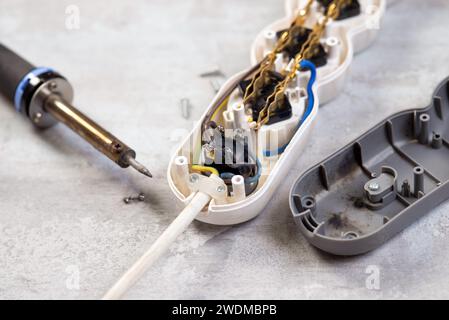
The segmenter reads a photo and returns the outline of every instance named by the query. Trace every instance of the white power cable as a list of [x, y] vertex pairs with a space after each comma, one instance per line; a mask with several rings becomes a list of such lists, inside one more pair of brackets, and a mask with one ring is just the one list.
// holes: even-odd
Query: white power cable
[[192, 199], [188, 205], [169, 226], [143, 256], [138, 260], [134, 264], [115, 284], [106, 294], [103, 298], [103, 300], [111, 300], [120, 299], [135, 283], [145, 272], [150, 267], [154, 264], [161, 255], [167, 251], [170, 246], [176, 239], [179, 235], [183, 233], [194, 219], [209, 202], [212, 198], [210, 196], [202, 192], [198, 192]]

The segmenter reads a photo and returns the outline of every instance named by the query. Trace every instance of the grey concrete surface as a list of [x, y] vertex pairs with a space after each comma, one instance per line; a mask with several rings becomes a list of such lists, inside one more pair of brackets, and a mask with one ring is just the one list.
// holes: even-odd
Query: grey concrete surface
[[[0, 299], [98, 299], [148, 247], [181, 210], [166, 184], [165, 172], [171, 151], [205, 109], [213, 94], [208, 81], [197, 76], [217, 64], [230, 76], [249, 65], [249, 46], [259, 30], [284, 14], [282, 0], [223, 1], [191, 0], [111, 1], [64, 0], [12, 1], [1, 0], [0, 5], [0, 40], [39, 65], [51, 65], [71, 80], [76, 90], [76, 105], [137, 150], [139, 159], [152, 169], [155, 177], [152, 181], [131, 171], [118, 168], [61, 125], [40, 133], [16, 113], [5, 99], [0, 100]], [[287, 203], [289, 187], [300, 173], [349, 142], [387, 116], [405, 109], [426, 106], [436, 85], [449, 74], [448, 48], [449, 2], [442, 0], [403, 0], [388, 9], [379, 38], [373, 46], [354, 60], [351, 77], [340, 97], [320, 109], [316, 126], [306, 149], [268, 206], [256, 219], [238, 226], [218, 227], [195, 222], [155, 267], [151, 269], [127, 295], [128, 299], [172, 299], [261, 298], [268, 299], [449, 298], [449, 211], [449, 202], [437, 207], [424, 218], [374, 252], [359, 257], [337, 258], [317, 251], [296, 231]], [[65, 8], [72, 3], [80, 8], [80, 30], [67, 30]], [[188, 97], [194, 106], [191, 120], [182, 119], [178, 103], [182, 97]], [[124, 205], [122, 197], [142, 191], [147, 194], [146, 202]], [[380, 288], [373, 291], [368, 285], [371, 267], [379, 270]]]

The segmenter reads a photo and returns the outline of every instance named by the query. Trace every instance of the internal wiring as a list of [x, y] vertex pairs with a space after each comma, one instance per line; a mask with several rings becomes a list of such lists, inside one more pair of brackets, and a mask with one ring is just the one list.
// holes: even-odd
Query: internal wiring
[[196, 171], [205, 172], [203, 171], [208, 172], [215, 175], [220, 176], [218, 170], [212, 167], [197, 165], [192, 165], [192, 170]]
[[[308, 100], [307, 107], [302, 117], [298, 123], [296, 130], [298, 130], [311, 113], [315, 104], [315, 100], [313, 90], [313, 85], [316, 79], [316, 68], [314, 64], [308, 60], [302, 60], [300, 63], [300, 68], [309, 70], [311, 74], [308, 82], [307, 89]], [[269, 157], [281, 154], [285, 151], [289, 143], [287, 143], [280, 147], [274, 152], [267, 150], [264, 151], [264, 156]]]
[[304, 60], [300, 63], [301, 68], [308, 69], [311, 73], [309, 81], [307, 87], [308, 101], [308, 105], [306, 110], [301, 120], [298, 124], [298, 129], [300, 126], [310, 114], [312, 111], [315, 103], [315, 99], [313, 91], [313, 84], [315, 83], [316, 79], [316, 69], [315, 64], [308, 60]]
[[206, 115], [202, 123], [202, 129], [205, 130], [206, 128], [206, 124], [212, 119], [212, 115], [216, 115], [217, 109], [221, 109], [223, 106], [225, 101], [229, 98], [231, 94], [238, 86], [240, 82], [244, 80], [260, 68], [261, 64], [265, 62], [266, 58], [263, 59], [263, 60], [252, 67], [234, 82], [217, 100], [213, 105], [210, 110]]
[[[244, 179], [246, 185], [247, 184], [252, 184], [256, 182], [260, 179], [262, 172], [262, 166], [258, 158], [255, 158], [256, 164], [256, 169], [257, 167], [256, 173], [254, 176], [250, 177]], [[233, 176], [235, 176], [235, 174], [229, 172], [225, 172], [220, 174], [220, 178], [225, 179], [232, 179]]]
[[218, 114], [223, 107], [226, 106], [229, 100], [229, 95], [216, 109], [213, 113], [210, 118], [210, 120], [215, 121], [215, 119]]
[[250, 177], [246, 179], [245, 178], [245, 183], [250, 184], [257, 182], [261, 176], [262, 170], [262, 166], [258, 158], [256, 158], [256, 164], [257, 170], [256, 175], [252, 176], [254, 177]]
[[[296, 130], [300, 128], [300, 127], [310, 115], [314, 107], [315, 101], [313, 90], [313, 86], [316, 80], [316, 68], [314, 64], [308, 60], [302, 60], [300, 63], [300, 67], [310, 71], [310, 77], [307, 85], [307, 89], [308, 101], [306, 109], [299, 122]], [[233, 173], [225, 172], [220, 174], [216, 169], [212, 167], [199, 166], [195, 165], [197, 166], [192, 166], [192, 169], [198, 171], [207, 171], [219, 175], [223, 179], [231, 179], [234, 175]], [[253, 177], [245, 178], [245, 184], [251, 184], [257, 182], [260, 178], [262, 171], [262, 166], [259, 159], [256, 156], [255, 158], [257, 169], [256, 173]], [[281, 154], [284, 152], [288, 145], [288, 143], [279, 148], [274, 152], [267, 150], [264, 151], [264, 156], [269, 157]], [[214, 111], [210, 119], [214, 119], [217, 114], [226, 103], [229, 98], [228, 96], [227, 98], [223, 99], [221, 103]]]

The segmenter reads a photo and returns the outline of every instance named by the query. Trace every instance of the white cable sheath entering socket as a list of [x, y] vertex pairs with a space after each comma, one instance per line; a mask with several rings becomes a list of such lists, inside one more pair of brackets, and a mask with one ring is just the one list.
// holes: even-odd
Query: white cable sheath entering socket
[[209, 202], [212, 198], [210, 196], [202, 192], [198, 192], [187, 206], [169, 226], [143, 256], [138, 260], [134, 264], [116, 283], [106, 294], [103, 298], [103, 300], [111, 300], [120, 299], [134, 284], [145, 272], [148, 268], [152, 266], [162, 254], [166, 252], [171, 245], [181, 233], [183, 233], [190, 224], [201, 211]]

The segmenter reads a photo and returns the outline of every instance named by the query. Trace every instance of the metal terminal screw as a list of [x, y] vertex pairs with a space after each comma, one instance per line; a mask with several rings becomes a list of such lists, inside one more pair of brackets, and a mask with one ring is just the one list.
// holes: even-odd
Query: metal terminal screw
[[221, 193], [225, 191], [225, 187], [220, 185], [220, 186], [217, 187], [217, 192]]
[[191, 175], [190, 175], [189, 179], [190, 183], [194, 184], [195, 183], [199, 181], [199, 177], [198, 174], [193, 174]]
[[116, 144], [113, 144], [112, 148], [115, 153], [119, 153], [123, 150], [123, 146], [119, 143], [114, 143]]
[[58, 87], [56, 82], [50, 82], [49, 87], [50, 90], [53, 91], [57, 89], [57, 87]]
[[370, 183], [368, 187], [371, 191], [375, 191], [379, 190], [380, 187], [378, 183], [372, 182], [374, 183]]
[[211, 143], [207, 143], [203, 145], [203, 147], [207, 152], [211, 152], [215, 150], [215, 143], [213, 142], [209, 142]]
[[35, 113], [33, 116], [32, 121], [37, 124], [38, 123], [41, 121], [43, 115], [41, 114], [43, 113], [37, 112], [39, 113]]
[[244, 130], [240, 128], [238, 128], [234, 130], [234, 137], [237, 139], [244, 139], [245, 135], [244, 134]]

